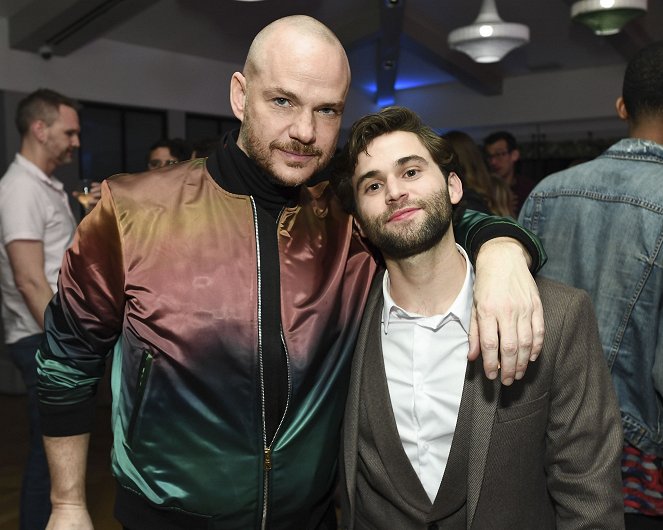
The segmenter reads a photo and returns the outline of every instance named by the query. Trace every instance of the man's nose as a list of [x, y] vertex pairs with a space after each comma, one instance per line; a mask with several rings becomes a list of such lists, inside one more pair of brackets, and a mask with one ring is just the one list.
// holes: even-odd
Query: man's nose
[[408, 196], [406, 188], [403, 184], [399, 179], [393, 178], [395, 179], [388, 179], [386, 186], [386, 190], [385, 199], [387, 203], [397, 202]]
[[289, 132], [290, 137], [297, 140], [303, 144], [308, 145], [314, 143], [316, 139], [315, 130], [315, 119], [312, 113], [304, 110], [303, 110], [297, 114], [291, 126]]

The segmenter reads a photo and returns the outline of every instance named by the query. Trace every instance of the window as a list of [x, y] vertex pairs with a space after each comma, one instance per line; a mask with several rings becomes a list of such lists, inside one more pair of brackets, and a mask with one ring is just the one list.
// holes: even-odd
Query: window
[[79, 113], [81, 128], [81, 143], [80, 154], [81, 178], [100, 180], [119, 172], [135, 172], [147, 170], [146, 163], [149, 147], [158, 140], [166, 136], [167, 126], [167, 112], [94, 103], [84, 103]]

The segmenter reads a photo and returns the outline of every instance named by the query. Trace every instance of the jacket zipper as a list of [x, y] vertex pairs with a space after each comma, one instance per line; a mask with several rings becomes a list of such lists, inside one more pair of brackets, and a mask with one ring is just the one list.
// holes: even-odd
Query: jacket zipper
[[[280, 334], [286, 357], [288, 380], [288, 387], [286, 407], [272, 439], [268, 444], [266, 432], [266, 422], [264, 376], [263, 355], [262, 346], [263, 342], [262, 331], [262, 282], [261, 269], [260, 246], [256, 206], [253, 197], [250, 197], [253, 212], [255, 232], [257, 257], [257, 279], [258, 283], [257, 290], [258, 298], [257, 302], [258, 340], [259, 378], [260, 382], [263, 450], [263, 501], [261, 523], [260, 530], [266, 530], [267, 525], [269, 494], [269, 480], [272, 467], [272, 447], [286, 415], [289, 407], [291, 388], [289, 357], [281, 325]], [[283, 210], [278, 215], [279, 220]]]
[[151, 372], [153, 357], [150, 351], [146, 349], [143, 352], [138, 371], [138, 376], [136, 394], [134, 404], [127, 431], [127, 443], [131, 446], [133, 442], [135, 427], [141, 407], [143, 402], [149, 376]]

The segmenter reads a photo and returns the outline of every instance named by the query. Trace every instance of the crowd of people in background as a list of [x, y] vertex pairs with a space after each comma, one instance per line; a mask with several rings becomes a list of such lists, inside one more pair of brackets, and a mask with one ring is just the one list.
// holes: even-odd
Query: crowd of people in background
[[[85, 504], [85, 461], [95, 393], [110, 351], [117, 364], [114, 397], [117, 414], [113, 468], [118, 482], [116, 515], [125, 528], [199, 528], [214, 520], [215, 528], [338, 528], [334, 495], [340, 467], [343, 528], [413, 528], [446, 523], [451, 528], [523, 528], [537, 520], [541, 528], [654, 529], [663, 523], [663, 41], [645, 47], [629, 62], [616, 106], [630, 133], [600, 156], [536, 182], [522, 171], [517, 138], [503, 129], [480, 139], [456, 129], [437, 135], [407, 109], [389, 108], [357, 121], [343, 150], [335, 151], [350, 77], [346, 53], [331, 31], [313, 18], [296, 16], [274, 21], [255, 37], [244, 68], [231, 79], [231, 105], [241, 127], [222, 137], [157, 139], [148, 150], [143, 177], [94, 175], [89, 212], [79, 228], [57, 168], [71, 162], [80, 144], [79, 103], [50, 89], [38, 89], [20, 101], [16, 115], [21, 147], [0, 182], [0, 281], [6, 348], [27, 387], [30, 439], [21, 492], [21, 529], [44, 529], [48, 523], [92, 528]], [[450, 346], [448, 318], [463, 338], [457, 342], [452, 396], [427, 394], [399, 352], [398, 325], [427, 328], [428, 339], [406, 346], [428, 357]], [[428, 444], [420, 435], [443, 412], [449, 416], [428, 461]], [[255, 95], [266, 87], [273, 91], [278, 113]], [[474, 431], [489, 437], [480, 452], [471, 440]], [[589, 293], [530, 277], [528, 270]], [[204, 185], [211, 180], [228, 193], [218, 198]], [[424, 372], [449, 383], [434, 362]], [[529, 432], [535, 447], [510, 447], [503, 439], [525, 444]], [[455, 290], [434, 281], [446, 273]], [[438, 307], [431, 295], [439, 291], [446, 303]], [[472, 368], [482, 350], [484, 371]], [[315, 176], [331, 174], [333, 189]], [[303, 120], [293, 107], [312, 114]]]

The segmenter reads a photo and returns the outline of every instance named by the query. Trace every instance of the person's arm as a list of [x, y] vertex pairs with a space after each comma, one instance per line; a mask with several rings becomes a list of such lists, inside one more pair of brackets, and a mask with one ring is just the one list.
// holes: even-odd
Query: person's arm
[[544, 331], [543, 313], [537, 287], [532, 277], [543, 265], [547, 259], [543, 247], [536, 236], [519, 225], [512, 219], [487, 215], [467, 209], [460, 220], [454, 223], [455, 240], [464, 248], [470, 257], [476, 256], [475, 266], [476, 276], [468, 359], [473, 360], [482, 354], [485, 374], [491, 379], [497, 378], [499, 368], [502, 382], [507, 385], [524, 375], [528, 362], [536, 359], [542, 347]]
[[51, 475], [53, 507], [49, 528], [65, 528], [73, 516], [77, 525], [71, 528], [87, 528], [84, 493], [87, 440], [93, 427], [97, 385], [105, 370], [105, 361], [120, 333], [125, 300], [124, 285], [124, 264], [118, 224], [112, 197], [104, 191], [102, 199], [95, 209], [86, 216], [78, 227], [72, 246], [65, 252], [58, 283], [58, 290], [45, 311], [45, 337], [36, 354], [38, 369], [38, 390], [41, 424]]
[[43, 330], [44, 324], [44, 310], [53, 296], [53, 292], [45, 275], [45, 268], [43, 242], [36, 240], [14, 240], [7, 244], [5, 248], [12, 271], [15, 284], [32, 316]]
[[553, 345], [557, 353], [550, 393], [550, 411], [546, 435], [546, 473], [548, 489], [555, 506], [557, 530], [567, 530], [585, 528], [600, 528], [604, 530], [623, 529], [623, 503], [620, 464], [623, 442], [623, 437], [618, 401], [601, 347], [596, 319], [590, 299], [586, 293], [576, 291], [574, 297], [564, 297], [567, 302], [556, 307], [562, 327], [559, 344]]
[[87, 457], [89, 442], [89, 433], [66, 437], [44, 437], [44, 445], [48, 460], [51, 479], [51, 499], [52, 509], [47, 530], [92, 530], [93, 526], [86, 505], [85, 482]]

